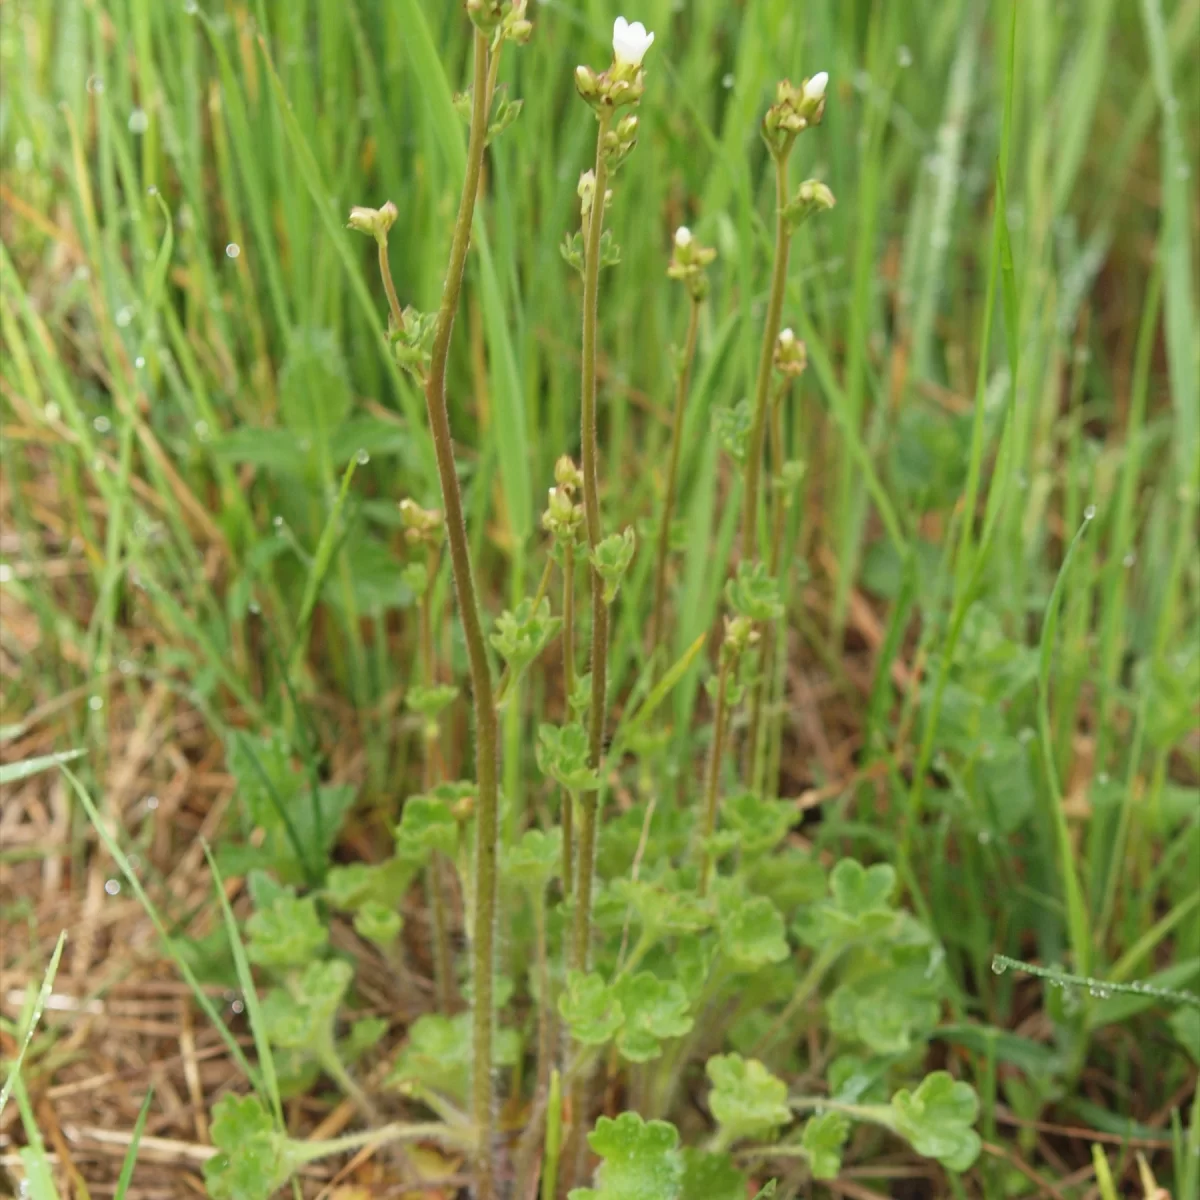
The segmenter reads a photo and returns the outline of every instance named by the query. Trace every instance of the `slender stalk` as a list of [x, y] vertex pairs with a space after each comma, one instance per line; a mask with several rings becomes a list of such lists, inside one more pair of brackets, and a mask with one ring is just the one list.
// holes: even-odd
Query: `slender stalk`
[[820, 987], [821, 982], [840, 954], [840, 949], [821, 952], [813, 962], [803, 980], [785, 1008], [755, 1046], [752, 1053], [757, 1057], [764, 1056]]
[[493, 1061], [493, 981], [498, 890], [497, 854], [498, 815], [497, 794], [498, 760], [497, 722], [490, 665], [473, 576], [460, 488], [455, 465], [446, 396], [446, 371], [450, 342], [463, 279], [486, 136], [486, 93], [488, 69], [488, 45], [483, 33], [474, 32], [474, 90], [465, 175], [440, 308], [425, 393], [446, 518], [447, 536], [470, 670], [476, 727], [476, 762], [478, 793], [473, 930], [473, 1074], [471, 1088], [471, 1112], [477, 1139], [477, 1195], [480, 1200], [496, 1200], [491, 1144], [494, 1132], [492, 1065]]
[[[593, 551], [601, 540], [596, 407], [597, 324], [601, 237], [608, 172], [602, 146], [612, 118], [603, 112], [598, 122], [593, 198], [585, 233], [585, 257], [582, 328], [581, 433], [584, 512], [588, 544]], [[590, 953], [592, 890], [595, 861], [599, 790], [582, 793], [576, 861], [575, 903], [571, 965], [586, 972]], [[593, 564], [590, 569], [592, 607], [591, 656], [591, 699], [589, 717], [589, 764], [599, 772], [603, 749], [607, 684], [608, 612], [603, 593], [603, 580]], [[569, 1189], [581, 1173], [586, 1146], [583, 1133], [588, 1121], [590, 1072], [583, 1071], [571, 1088], [571, 1124], [564, 1166], [564, 1186]]]
[[710, 843], [715, 830], [719, 803], [720, 773], [727, 722], [727, 698], [729, 678], [734, 657], [722, 650], [718, 674], [714, 729], [706, 777], [704, 814], [701, 832], [702, 844], [702, 856], [699, 883], [699, 894], [704, 897], [707, 893], [713, 864]]
[[[611, 119], [602, 114], [598, 125], [594, 193], [585, 242], [582, 345], [581, 425], [583, 494], [588, 545], [594, 551], [601, 539], [598, 470], [598, 443], [596, 413], [597, 326], [600, 247], [608, 169], [601, 147]], [[606, 713], [608, 612], [603, 595], [603, 580], [593, 565], [590, 570], [592, 600], [591, 701], [589, 716], [589, 763], [594, 770], [600, 770]], [[598, 793], [590, 792], [583, 797], [577, 873], [577, 890], [574, 929], [574, 961], [576, 968], [586, 971], [590, 939], [591, 899]]]
[[765, 436], [770, 382], [775, 346], [780, 330], [790, 247], [790, 226], [784, 212], [787, 201], [788, 156], [784, 154], [776, 159], [776, 227], [775, 254], [767, 312], [756, 379], [753, 416], [745, 467], [741, 551], [745, 561], [751, 561], [758, 555], [756, 546], [759, 482]]
[[[445, 901], [445, 875], [440, 854], [434, 853], [426, 870], [425, 886], [431, 914], [435, 992], [440, 1013], [450, 1014], [456, 1006], [456, 996], [451, 965], [452, 959]], [[428, 687], [432, 687], [435, 681], [432, 609], [432, 598], [436, 565], [436, 551], [431, 551], [427, 563], [427, 582], [422, 596], [419, 617], [419, 634], [422, 681]], [[436, 725], [432, 731], [426, 729], [422, 772], [423, 791], [428, 792], [436, 785], [440, 771], [440, 758]]]
[[[753, 685], [745, 746], [744, 777], [756, 792], [761, 791], [765, 761], [760, 753], [760, 735], [764, 697], [768, 682], [774, 675], [774, 646], [777, 622], [769, 621], [762, 627], [761, 658], [762, 668]], [[771, 578], [778, 579], [782, 548], [786, 510], [782, 493], [777, 487], [772, 497], [771, 512], [772, 521], [768, 554], [768, 573]], [[779, 391], [770, 413], [770, 437], [773, 478], [779, 478], [784, 460], [782, 420], [782, 404], [787, 391], [786, 385]]]
[[666, 487], [656, 555], [654, 593], [649, 642], [651, 655], [657, 652], [661, 636], [666, 594], [666, 571], [679, 461], [683, 420], [691, 378], [698, 333], [701, 301], [692, 295], [683, 362], [677, 383]]
[[405, 324], [402, 311], [390, 269], [386, 238], [377, 238], [379, 268], [387, 297], [393, 326], [396, 331], [404, 330]]
[[538, 977], [536, 1076], [533, 1110], [515, 1155], [517, 1180], [514, 1196], [527, 1197], [543, 1125], [546, 1117], [554, 1055], [552, 1015], [550, 1004], [550, 987], [545, 894], [540, 890], [531, 897], [534, 915], [536, 966]]
[[[563, 542], [563, 680], [567, 710], [569, 716], [571, 698], [575, 689], [575, 641], [574, 634], [575, 612], [575, 576], [574, 543], [569, 539]], [[572, 894], [573, 845], [573, 830], [575, 797], [564, 789], [561, 807], [561, 824], [563, 846], [562, 885], [564, 898]]]

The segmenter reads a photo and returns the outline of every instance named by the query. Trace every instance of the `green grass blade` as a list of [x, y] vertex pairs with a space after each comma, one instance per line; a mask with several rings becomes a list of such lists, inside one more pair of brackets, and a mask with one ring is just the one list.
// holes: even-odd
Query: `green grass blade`
[[148, 1091], [140, 1108], [131, 1136], [130, 1144], [125, 1155], [114, 1191], [114, 1200], [125, 1200], [136, 1164], [139, 1149], [150, 1107], [154, 1096], [152, 1086]]
[[60, 934], [45, 973], [31, 1010], [23, 1023], [24, 1027], [19, 1051], [9, 1070], [3, 1089], [0, 1089], [0, 1115], [2, 1115], [18, 1078], [25, 1056], [52, 990], [53, 983], [67, 938], [65, 929]]

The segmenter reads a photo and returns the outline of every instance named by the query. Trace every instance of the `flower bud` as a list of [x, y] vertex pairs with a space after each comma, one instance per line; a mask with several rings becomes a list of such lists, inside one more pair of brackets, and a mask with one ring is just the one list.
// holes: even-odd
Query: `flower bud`
[[387, 201], [381, 208], [377, 209], [361, 206], [352, 206], [347, 224], [348, 228], [374, 237], [378, 240], [384, 240], [398, 216], [398, 211], [392, 201]]
[[556, 463], [554, 475], [557, 486], [570, 494], [583, 487], [583, 476], [573, 459], [567, 455], [561, 455]]
[[773, 363], [775, 369], [788, 378], [796, 378], [807, 368], [807, 353], [805, 343], [797, 338], [791, 328], [784, 328], [778, 336], [774, 352]]
[[599, 92], [599, 81], [595, 72], [585, 65], [580, 64], [575, 71], [575, 86], [580, 95], [586, 100], [591, 101], [597, 97]]
[[686, 226], [680, 226], [676, 231], [674, 238], [675, 246], [679, 249], [687, 248], [691, 243], [693, 239], [690, 229]]

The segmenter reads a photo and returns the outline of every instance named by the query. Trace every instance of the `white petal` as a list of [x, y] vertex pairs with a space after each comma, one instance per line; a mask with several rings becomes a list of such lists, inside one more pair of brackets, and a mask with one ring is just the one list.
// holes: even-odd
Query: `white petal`
[[807, 81], [804, 87], [805, 97], [812, 101], [818, 101], [824, 97], [829, 77], [827, 72], [822, 71], [817, 73]]
[[692, 236], [690, 229], [685, 226], [680, 226], [676, 231], [674, 238], [675, 245], [679, 247], [685, 247], [691, 244]]

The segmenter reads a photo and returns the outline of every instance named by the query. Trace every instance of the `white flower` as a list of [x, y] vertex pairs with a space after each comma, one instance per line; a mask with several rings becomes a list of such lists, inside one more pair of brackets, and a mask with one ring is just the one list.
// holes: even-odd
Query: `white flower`
[[690, 245], [693, 239], [690, 229], [685, 226], [681, 226], [675, 231], [674, 240], [676, 247], [681, 248], [685, 248]]
[[654, 33], [648, 33], [643, 24], [635, 21], [631, 24], [623, 17], [616, 17], [613, 29], [613, 50], [617, 64], [636, 68], [641, 66], [646, 52], [654, 41]]
[[824, 98], [829, 77], [827, 72], [822, 71], [807, 80], [803, 89], [805, 99], [814, 104], [819, 102]]
[[794, 332], [790, 327], [786, 327], [779, 333], [778, 338], [779, 343], [785, 347], [789, 347], [795, 342], [795, 336]]

